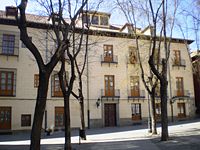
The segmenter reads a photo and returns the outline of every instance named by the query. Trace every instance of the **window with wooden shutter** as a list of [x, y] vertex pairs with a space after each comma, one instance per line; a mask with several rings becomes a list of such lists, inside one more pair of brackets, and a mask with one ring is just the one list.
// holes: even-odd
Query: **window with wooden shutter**
[[136, 64], [137, 62], [137, 52], [136, 47], [130, 46], [129, 49], [129, 60], [130, 64]]
[[141, 104], [139, 103], [135, 103], [131, 104], [132, 120], [136, 120], [134, 121], [138, 120], [141, 120]]

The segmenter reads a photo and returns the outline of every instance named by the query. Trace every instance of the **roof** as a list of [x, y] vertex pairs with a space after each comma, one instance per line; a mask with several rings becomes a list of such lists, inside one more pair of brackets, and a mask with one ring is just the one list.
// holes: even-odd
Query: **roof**
[[[114, 25], [110, 24], [110, 25], [106, 27], [100, 26], [93, 26], [93, 24], [90, 28], [91, 31], [89, 33], [93, 35], [107, 36], [116, 37], [131, 38], [135, 38], [135, 36], [129, 33], [125, 30], [123, 30], [125, 26], [126, 27], [131, 25], [127, 23], [124, 25]], [[27, 27], [37, 28], [44, 29], [48, 29], [53, 26], [52, 25], [51, 20], [49, 20], [49, 16], [43, 16], [32, 14], [26, 14], [27, 23]], [[5, 11], [0, 10], [0, 24], [11, 25], [17, 26], [17, 23], [14, 16], [6, 16], [6, 15]], [[188, 44], [190, 44], [194, 41], [192, 40], [185, 39], [187, 40], [176, 38], [172, 38], [172, 41], [175, 42], [179, 42], [184, 43], [186, 40]], [[141, 34], [143, 33], [141, 32], [140, 32], [139, 37], [142, 39], [148, 40], [150, 39], [150, 35]], [[77, 31], [79, 31], [82, 25], [82, 23], [78, 21], [77, 22]], [[70, 19], [66, 18], [65, 20], [70, 23]], [[139, 28], [137, 28], [138, 32], [142, 30]], [[100, 13], [102, 13], [101, 11]], [[105, 14], [107, 14], [106, 12]]]
[[91, 10], [88, 11], [84, 10], [83, 13], [87, 13], [86, 12], [89, 14], [92, 14], [105, 15], [110, 17], [112, 15], [109, 13], [103, 12]]
[[193, 63], [199, 61], [200, 59], [200, 50], [196, 50], [198, 51], [193, 51], [190, 55], [192, 59], [192, 61]]

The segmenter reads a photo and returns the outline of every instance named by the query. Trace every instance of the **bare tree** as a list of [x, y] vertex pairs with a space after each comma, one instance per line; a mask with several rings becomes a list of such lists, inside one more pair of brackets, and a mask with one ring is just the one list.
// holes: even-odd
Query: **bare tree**
[[[198, 87], [200, 83], [200, 76], [199, 63], [200, 45], [200, 5], [200, 1], [198, 0], [191, 0], [193, 1], [189, 1], [188, 4], [189, 5], [193, 8], [189, 10], [187, 9], [183, 6], [181, 8], [180, 14], [179, 14], [181, 18], [184, 18], [184, 25], [182, 25], [182, 20], [177, 20], [176, 23], [177, 26], [180, 31], [183, 38], [184, 38], [184, 42], [187, 48], [188, 54], [189, 57], [191, 53], [191, 57], [190, 57], [192, 64], [192, 69], [194, 77], [194, 83], [195, 87]], [[196, 114], [199, 115], [200, 113], [200, 105], [198, 102], [198, 97], [199, 93], [198, 89], [199, 88], [195, 89], [195, 104], [197, 109], [196, 110]], [[193, 38], [194, 40], [193, 49], [190, 49], [187, 45], [187, 38]]]
[[[69, 0], [68, 3], [64, 0], [59, 0], [55, 3], [51, 0], [45, 3], [47, 4], [45, 8], [50, 16], [52, 20], [52, 24], [49, 25], [49, 28], [53, 31], [56, 38], [57, 46], [49, 62], [45, 64], [42, 56], [38, 48], [29, 38], [27, 28], [26, 11], [25, 13], [28, 0], [21, 0], [21, 4], [17, 7], [20, 11], [20, 15], [16, 16], [18, 27], [20, 30], [20, 38], [33, 55], [35, 57], [39, 70], [39, 84], [36, 102], [34, 118], [31, 134], [31, 141], [30, 150], [40, 150], [40, 141], [42, 125], [43, 118], [44, 112], [46, 106], [47, 94], [49, 82], [50, 75], [60, 59], [63, 63], [63, 57], [65, 49], [69, 54], [69, 33], [72, 28], [75, 21], [83, 9], [87, 2], [87, 0], [83, 2], [76, 13], [70, 15], [71, 21], [70, 23], [66, 22], [63, 16], [63, 11], [66, 6], [72, 7]], [[66, 107], [65, 115], [66, 125], [70, 124], [68, 115], [67, 111], [69, 111], [69, 101], [70, 89], [67, 95], [67, 100], [65, 100], [65, 109]], [[45, 6], [43, 2], [38, 0], [43, 6]], [[70, 128], [66, 128], [67, 131], [70, 131]], [[69, 137], [71, 136], [66, 136]]]
[[[85, 28], [84, 24], [82, 24], [81, 30], [77, 29], [76, 26], [75, 19], [74, 21], [72, 17], [71, 20], [73, 21], [71, 31], [71, 37], [70, 42], [72, 46], [67, 50], [67, 55], [69, 59], [70, 69], [70, 77], [67, 81], [66, 75], [65, 64], [65, 56], [62, 57], [61, 62], [62, 63], [61, 68], [59, 72], [59, 77], [60, 83], [64, 98], [64, 104], [65, 112], [64, 116], [65, 120], [65, 149], [70, 150], [71, 150], [71, 138], [70, 119], [70, 96], [71, 94], [76, 98], [78, 99], [81, 106], [80, 112], [81, 116], [81, 119], [82, 127], [85, 131], [84, 109], [84, 98], [82, 92], [82, 82], [81, 77], [84, 70], [84, 68], [83, 67], [80, 73], [78, 69], [77, 58], [81, 51], [82, 50], [83, 40], [85, 32], [88, 33], [88, 30], [83, 29]], [[73, 88], [76, 77], [76, 71], [78, 72], [79, 88], [79, 95], [77, 95], [73, 92]], [[87, 54], [84, 57], [84, 66], [85, 68], [85, 63]], [[87, 1], [85, 1], [82, 6], [86, 6]], [[87, 39], [86, 41], [88, 41], [88, 34], [86, 34]], [[84, 12], [82, 8], [81, 13]], [[86, 135], [84, 134], [85, 135], [85, 139], [86, 139]], [[87, 52], [87, 48], [85, 51]], [[86, 43], [87, 46], [87, 42]]]
[[[144, 85], [147, 91], [150, 96], [150, 100], [151, 110], [149, 110], [151, 114], [150, 124], [150, 132], [153, 134], [157, 134], [156, 124], [156, 120], [155, 101], [155, 97], [158, 96], [158, 93], [156, 93], [156, 88], [158, 85], [158, 80], [151, 70], [150, 71], [150, 65], [146, 72], [144, 69], [144, 65], [145, 67], [146, 65], [144, 60], [142, 60], [142, 53], [141, 53], [144, 48], [141, 45], [140, 47], [141, 44], [146, 45], [139, 41], [141, 40], [140, 39], [141, 33], [136, 30], [139, 23], [136, 21], [138, 17], [138, 14], [140, 17], [141, 13], [148, 14], [147, 15], [148, 18], [149, 16], [147, 11], [146, 13], [146, 8], [143, 7], [146, 7], [142, 5], [141, 1], [138, 2], [134, 1], [128, 1], [124, 2], [123, 0], [123, 3], [118, 0], [117, 1], [117, 3], [118, 5], [125, 15], [128, 22], [131, 23], [133, 28], [132, 27], [133, 34], [135, 38], [134, 38], [136, 45], [137, 54], [140, 68], [141, 72], [141, 77]], [[150, 39], [146, 46], [149, 50], [149, 54], [151, 54], [151, 50], [152, 48], [151, 46], [152, 40]], [[159, 57], [155, 53], [155, 57], [153, 57], [158, 59], [155, 62], [155, 64], [158, 68], [159, 66]], [[150, 28], [151, 31], [151, 26], [149, 26]], [[146, 16], [144, 16], [141, 17], [146, 17]], [[138, 13], [139, 12], [140, 12], [139, 14]]]
[[[171, 21], [169, 34], [167, 37], [167, 15], [169, 10], [168, 5], [168, 1], [162, 0], [162, 2], [160, 2], [159, 6], [156, 11], [156, 13], [155, 13], [152, 2], [149, 0], [150, 9], [152, 14], [153, 31], [152, 42], [153, 40], [152, 47], [152, 52], [149, 59], [149, 64], [153, 73], [154, 73], [159, 80], [160, 82], [161, 105], [161, 125], [162, 127], [161, 140], [164, 141], [168, 140], [169, 135], [168, 134], [168, 126], [167, 103], [167, 89], [168, 85], [167, 72], [168, 66], [167, 66], [170, 54], [170, 47], [172, 35], [173, 28], [174, 26], [174, 22], [177, 10], [178, 3], [176, 2], [178, 1], [174, 1], [174, 10], [171, 17]], [[162, 58], [162, 67], [160, 72], [155, 66], [154, 61], [154, 55], [156, 50], [156, 46], [157, 36], [156, 37], [157, 30], [156, 26], [159, 18], [158, 13], [161, 9], [162, 14], [161, 17], [161, 23], [160, 38], [162, 41], [164, 46], [163, 50], [164, 54], [164, 58]], [[158, 49], [160, 52], [160, 45]]]
[[[120, 5], [121, 9], [124, 13], [128, 21], [133, 24], [133, 32], [139, 59], [142, 79], [146, 89], [151, 97], [152, 114], [153, 120], [152, 122], [153, 132], [156, 133], [155, 108], [155, 91], [156, 87], [160, 82], [161, 113], [161, 117], [162, 131], [161, 140], [163, 141], [168, 140], [168, 132], [167, 99], [167, 88], [168, 84], [167, 75], [168, 61], [170, 53], [170, 46], [174, 24], [174, 21], [177, 9], [177, 1], [174, 1], [173, 10], [170, 9], [171, 13], [170, 20], [168, 20], [169, 10], [167, 1], [163, 0], [161, 2], [150, 0], [136, 2], [136, 1], [121, 1], [117, 0], [118, 5]], [[140, 39], [143, 35], [141, 33], [137, 33], [136, 28], [137, 24], [141, 25], [143, 20], [147, 20], [145, 24], [149, 25], [150, 31], [150, 36], [146, 35], [149, 41], [149, 62], [148, 60], [150, 71], [149, 76], [147, 76], [145, 80], [145, 75], [143, 67], [143, 63], [140, 57], [140, 50], [141, 48]], [[163, 57], [160, 65], [160, 57], [161, 52], [164, 54], [164, 59]], [[170, 27], [168, 34], [167, 33], [167, 27]], [[126, 2], [127, 8], [123, 3]], [[144, 13], [146, 15], [140, 15]], [[171, 23], [167, 24], [167, 21]], [[138, 15], [140, 17], [135, 17]], [[163, 45], [163, 48], [160, 47]], [[158, 57], [154, 56], [158, 55]]]
[[[181, 34], [184, 34], [184, 38], [185, 36], [187, 39], [189, 35], [190, 36], [189, 38], [193, 37], [195, 41], [195, 46], [192, 47], [196, 47], [197, 50], [200, 50], [200, 17], [200, 1], [198, 0], [187, 1], [187, 6], [190, 5], [191, 7], [192, 8], [188, 10], [185, 6], [182, 6], [179, 15], [180, 17], [178, 18], [183, 18], [185, 19], [181, 19], [177, 20], [176, 24], [177, 24], [181, 31]], [[184, 33], [187, 33], [188, 36], [186, 36]], [[183, 22], [184, 20], [184, 24]]]

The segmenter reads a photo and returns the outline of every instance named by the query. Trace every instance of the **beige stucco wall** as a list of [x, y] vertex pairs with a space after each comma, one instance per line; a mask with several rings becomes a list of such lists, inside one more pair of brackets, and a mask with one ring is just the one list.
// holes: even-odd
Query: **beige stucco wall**
[[[117, 115], [119, 120], [122, 118], [131, 120], [131, 103], [141, 103], [142, 113], [142, 118], [146, 119], [148, 116], [148, 93], [145, 91], [145, 98], [141, 100], [128, 100], [128, 91], [130, 88], [130, 76], [140, 76], [140, 69], [138, 64], [133, 65], [127, 64], [127, 60], [129, 52], [129, 46], [135, 46], [135, 41], [131, 39], [115, 37], [95, 36], [90, 36], [89, 39], [90, 43], [94, 43], [89, 48], [88, 60], [89, 62], [88, 67], [85, 71], [84, 76], [88, 68], [89, 93], [87, 90], [87, 77], [85, 75], [83, 81], [84, 85], [85, 109], [85, 121], [87, 126], [87, 109], [90, 109], [90, 119], [100, 119], [103, 125], [104, 109], [104, 103], [114, 103], [110, 101], [101, 101], [100, 107], [97, 109], [96, 103], [97, 99], [101, 97], [101, 89], [104, 89], [104, 75], [115, 75], [115, 89], [120, 89], [120, 97], [119, 101], [115, 101], [118, 111]], [[34, 88], [34, 74], [38, 74], [38, 69], [35, 60], [27, 48], [21, 48], [21, 40], [19, 43], [19, 56], [6, 56], [0, 55], [0, 69], [11, 68], [16, 69], [17, 78], [16, 81], [16, 97], [0, 97], [0, 106], [8, 106], [12, 107], [12, 130], [30, 129], [30, 127], [21, 127], [21, 114], [26, 113], [30, 113], [33, 120], [33, 114], [37, 92], [37, 88]], [[170, 66], [171, 82], [172, 92], [176, 90], [176, 77], [184, 77], [184, 89], [190, 91], [190, 95], [193, 99], [194, 94], [191, 64], [185, 44], [171, 43], [171, 53], [169, 61]], [[47, 113], [47, 126], [54, 125], [55, 117], [55, 107], [63, 106], [63, 102], [62, 98], [57, 98], [51, 97], [51, 79], [49, 83], [48, 99], [46, 107]], [[41, 53], [46, 62], [46, 58], [45, 51], [46, 47], [45, 45], [46, 31], [29, 28], [30, 35], [33, 41], [37, 45], [39, 45]], [[103, 44], [113, 45], [113, 53], [118, 56], [118, 64], [111, 64], [101, 63], [101, 55], [103, 55]], [[71, 111], [71, 123], [72, 127], [80, 127], [80, 110], [78, 102], [71, 97], [70, 105]], [[141, 58], [144, 63], [145, 76], [148, 76], [149, 72], [147, 60], [149, 54], [147, 45], [148, 41], [141, 40], [139, 43], [141, 50]], [[186, 60], [186, 67], [176, 68], [171, 65], [173, 57], [173, 50], [181, 50], [181, 58]], [[184, 101], [186, 104], [186, 112], [187, 116], [194, 116], [194, 112], [195, 108], [194, 103], [194, 99]], [[10, 26], [0, 25], [0, 30], [4, 30], [19, 33], [18, 27]], [[48, 39], [48, 49], [52, 50], [55, 45]], [[177, 114], [177, 101], [175, 101], [173, 105], [175, 117]], [[145, 90], [144, 86], [140, 77], [140, 90]], [[169, 102], [168, 105], [168, 115], [171, 116], [171, 110]], [[59, 66], [58, 64], [54, 71], [59, 71]], [[77, 81], [74, 88], [77, 89]], [[89, 106], [87, 106], [89, 98]], [[163, 58], [163, 53], [161, 55]], [[47, 62], [49, 60], [48, 56]], [[87, 93], [89, 94], [87, 98]]]

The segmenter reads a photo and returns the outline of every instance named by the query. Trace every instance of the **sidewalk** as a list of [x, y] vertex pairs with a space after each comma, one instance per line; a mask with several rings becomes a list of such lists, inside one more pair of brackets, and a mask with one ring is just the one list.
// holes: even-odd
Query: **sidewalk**
[[[98, 129], [87, 129], [87, 141], [81, 141], [81, 144], [79, 146], [79, 139], [77, 130], [72, 131], [72, 145], [74, 149], [79, 150], [148, 150], [164, 150], [168, 149], [173, 150], [195, 150], [200, 149], [200, 120], [196, 120], [188, 122], [177, 122], [169, 127], [170, 140], [165, 142], [160, 142], [160, 135], [154, 136], [149, 135], [148, 132], [147, 126], [143, 125], [123, 127], [104, 128]], [[19, 132], [12, 135], [0, 135], [0, 150], [28, 150], [30, 142], [29, 140], [30, 132]], [[50, 136], [42, 135], [41, 146], [41, 150], [63, 150], [64, 144], [64, 131], [57, 131], [59, 132], [54, 132], [54, 134]], [[160, 133], [160, 128], [158, 128], [158, 132]]]

